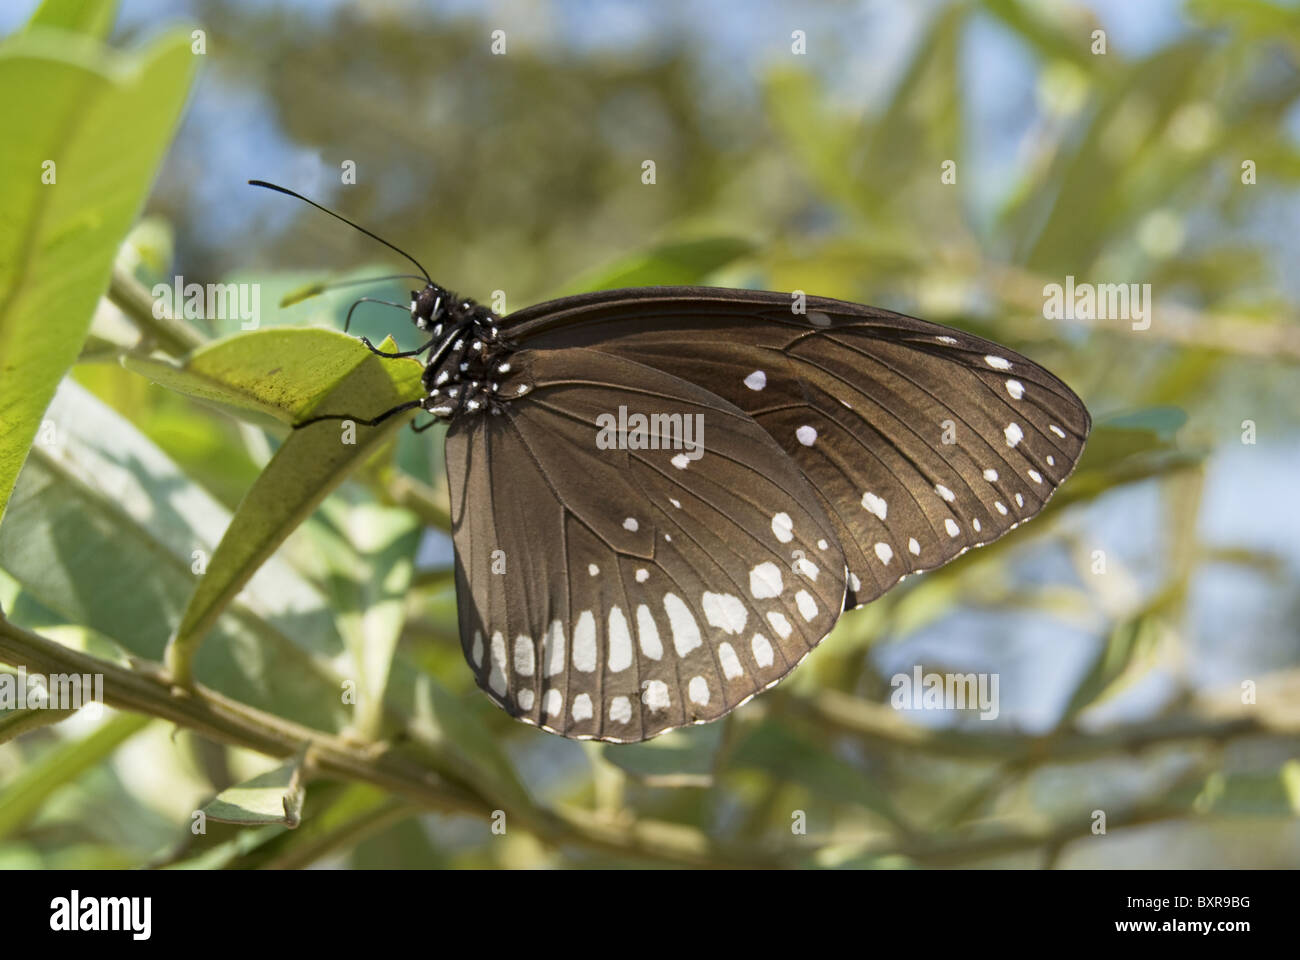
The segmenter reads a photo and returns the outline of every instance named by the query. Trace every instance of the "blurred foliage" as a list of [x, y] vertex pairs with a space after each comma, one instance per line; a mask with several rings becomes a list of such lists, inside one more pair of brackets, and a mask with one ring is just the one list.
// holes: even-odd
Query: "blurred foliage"
[[[268, 719], [222, 746], [193, 714], [177, 728], [135, 712], [0, 711], [0, 866], [298, 867], [321, 863], [368, 867], [690, 865], [1294, 866], [1300, 862], [1300, 645], [1295, 507], [1270, 505], [1281, 540], [1223, 540], [1207, 502], [1216, 474], [1253, 496], [1263, 450], [1288, 477], [1298, 468], [1300, 337], [1285, 233], [1267, 229], [1270, 209], [1297, 210], [1300, 23], [1292, 6], [1260, 0], [1188, 0], [1177, 35], [1142, 53], [1086, 5], [994, 0], [929, 4], [891, 83], [863, 109], [846, 93], [864, 56], [839, 4], [801, 6], [814, 56], [792, 56], [785, 18], [773, 18], [761, 58], [733, 58], [679, 19], [618, 50], [565, 41], [561, 2], [509, 26], [507, 56], [491, 54], [488, 21], [364, 3], [304, 10], [235, 0], [193, 0], [207, 52], [190, 56], [189, 29], [107, 18], [112, 5], [46, 0], [29, 27], [0, 42], [0, 91], [14, 135], [0, 162], [6, 232], [0, 251], [0, 496], [18, 479], [0, 527], [0, 601], [10, 650], [26, 629], [145, 678], [170, 648], [175, 668], [205, 635], [193, 673], [220, 695], [316, 732], [310, 747]], [[805, 291], [898, 308], [990, 336], [1034, 357], [1080, 391], [1097, 423], [1081, 466], [1038, 521], [852, 613], [788, 681], [720, 722], [627, 747], [570, 743], [513, 722], [475, 690], [456, 638], [440, 436], [375, 429], [350, 448], [284, 427], [311, 412], [388, 406], [417, 388], [415, 363], [380, 362], [340, 332], [353, 290], [291, 302], [306, 284], [393, 272], [380, 247], [305, 207], [236, 185], [256, 176], [293, 184], [411, 251], [444, 283], [511, 309], [559, 293], [633, 284], [702, 282]], [[992, 670], [1002, 677], [1002, 717], [912, 715], [890, 707], [891, 674]], [[1154, 324], [1043, 320], [1044, 286], [1067, 277], [1153, 284]], [[261, 330], [225, 319], [156, 316], [149, 288], [178, 274], [198, 282], [257, 282]], [[996, 111], [977, 103], [970, 70], [993, 38], [1024, 60], [1023, 82]], [[351, 332], [411, 348], [415, 333], [381, 308], [358, 311]], [[1002, 180], [980, 173], [979, 156], [1011, 137]], [[165, 162], [158, 163], [198, 61], [194, 97]], [[1215, 613], [1221, 580], [1252, 599]], [[38, 179], [46, 158], [59, 159], [57, 188]], [[365, 290], [403, 303], [405, 284]], [[356, 185], [337, 182], [347, 160], [358, 164]], [[1094, 810], [1107, 812], [1108, 835], [1092, 834]], [[1260, 431], [1258, 445], [1242, 445], [1245, 419]], [[156, 174], [146, 218], [132, 224]]]

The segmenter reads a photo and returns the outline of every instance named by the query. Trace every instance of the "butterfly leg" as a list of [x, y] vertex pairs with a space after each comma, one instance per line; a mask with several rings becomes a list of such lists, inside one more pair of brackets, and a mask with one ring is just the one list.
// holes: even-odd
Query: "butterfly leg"
[[430, 349], [438, 342], [438, 338], [434, 338], [414, 350], [398, 352], [388, 352], [382, 351], [375, 347], [371, 341], [363, 336], [358, 339], [373, 353], [378, 356], [389, 359], [416, 356], [426, 352]]
[[435, 417], [423, 424], [418, 424], [412, 419], [410, 426], [413, 433], [421, 433], [427, 430], [441, 422], [439, 418]]
[[405, 411], [421, 407], [424, 402], [424, 398], [415, 400], [400, 404], [371, 419], [358, 418], [346, 415], [320, 415], [292, 425], [295, 430], [319, 422], [329, 420], [351, 420], [358, 424], [368, 426], [376, 426], [397, 414]]

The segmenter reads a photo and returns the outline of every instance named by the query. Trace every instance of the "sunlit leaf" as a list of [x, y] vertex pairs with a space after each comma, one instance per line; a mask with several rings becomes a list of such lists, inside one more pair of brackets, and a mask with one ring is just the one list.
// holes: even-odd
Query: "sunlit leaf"
[[[0, 565], [35, 598], [70, 622], [90, 626], [139, 657], [157, 661], [231, 515], [222, 506], [183, 476], [174, 463], [129, 424], [70, 381], [64, 383], [49, 411], [50, 431], [35, 447], [21, 477], [7, 518], [0, 530]], [[281, 562], [269, 564], [249, 585], [202, 655], [198, 669], [203, 680], [223, 693], [324, 729], [337, 729], [344, 714], [329, 663], [343, 648], [319, 593]]]
[[82, 739], [65, 741], [48, 750], [7, 783], [0, 801], [0, 839], [6, 838], [23, 826], [38, 813], [51, 794], [106, 758], [124, 741], [142, 729], [151, 720], [147, 716], [123, 713], [111, 713], [95, 731]]
[[224, 790], [202, 808], [208, 818], [223, 822], [249, 825], [279, 823], [291, 828], [298, 826], [301, 818], [304, 793], [302, 779], [303, 755], [299, 755], [267, 772]]
[[[5, 211], [5, 229], [0, 232], [0, 517], [4, 512], [26, 455], [57, 385], [78, 354], [98, 298], [107, 287], [115, 253], [139, 211], [163, 151], [176, 124], [196, 63], [186, 35], [168, 34], [139, 55], [123, 56], [101, 48], [93, 38], [35, 27], [0, 44], [0, 100], [6, 104], [5, 149], [0, 152], [0, 205]], [[64, 8], [70, 22], [79, 20], [88, 29], [104, 29], [93, 10]], [[56, 18], [56, 7], [46, 6], [42, 18]]]

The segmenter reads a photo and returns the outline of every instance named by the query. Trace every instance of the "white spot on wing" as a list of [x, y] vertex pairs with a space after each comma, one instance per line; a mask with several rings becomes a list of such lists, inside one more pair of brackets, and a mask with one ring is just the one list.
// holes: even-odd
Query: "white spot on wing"
[[707, 682], [704, 677], [697, 675], [690, 680], [688, 687], [688, 691], [689, 699], [693, 702], [701, 705], [705, 705], [709, 702], [710, 694]]
[[874, 493], [870, 492], [864, 492], [861, 502], [862, 506], [881, 520], [885, 520], [887, 516], [887, 504], [885, 500]]
[[636, 610], [638, 638], [639, 645], [644, 655], [653, 660], [661, 660], [663, 652], [662, 645], [653, 616], [647, 605], [641, 603]]
[[983, 471], [983, 478], [990, 483], [995, 483], [998, 479], [998, 473], [995, 469], [989, 468]]
[[515, 638], [514, 649], [514, 669], [520, 676], [532, 676], [535, 670], [535, 652], [532, 639], [525, 635], [520, 635]]
[[916, 556], [919, 556], [920, 550], [919, 542], [914, 538], [909, 538], [908, 547], [909, 552]]
[[519, 706], [523, 711], [528, 712], [532, 710], [534, 704], [535, 696], [534, 691], [530, 688], [524, 688], [519, 690], [516, 696]]
[[1008, 394], [1014, 399], [1022, 399], [1024, 395], [1024, 389], [1023, 385], [1020, 381], [1013, 379], [1008, 379], [1005, 384]]
[[475, 630], [473, 638], [472, 649], [471, 653], [473, 664], [476, 668], [481, 668], [483, 660], [483, 637], [481, 631]]
[[490, 689], [499, 695], [504, 695], [507, 688], [506, 671], [506, 644], [503, 635], [499, 632], [495, 632], [492, 636], [490, 645], [491, 661], [491, 667], [488, 680]]
[[722, 642], [718, 648], [718, 658], [724, 674], [725, 678], [730, 680], [740, 678], [743, 674], [743, 667], [733, 647], [728, 642]]
[[608, 619], [608, 637], [609, 647], [608, 664], [610, 672], [620, 672], [632, 664], [632, 640], [628, 625], [621, 608], [616, 605], [610, 608]]
[[780, 568], [774, 563], [769, 561], [758, 564], [750, 572], [750, 588], [752, 596], [758, 599], [766, 599], [779, 596], [783, 589], [783, 581]]
[[667, 686], [662, 680], [651, 680], [643, 684], [642, 702], [653, 712], [667, 709], [669, 705], [669, 691]]
[[543, 640], [543, 656], [546, 663], [546, 676], [554, 676], [564, 671], [565, 667], [565, 636], [562, 623], [559, 619], [552, 621]]
[[689, 465], [690, 461], [688, 457], [683, 453], [679, 453], [671, 458], [671, 464], [678, 469], [684, 469]]
[[772, 517], [771, 526], [773, 533], [780, 542], [787, 543], [793, 539], [792, 528], [792, 521], [788, 514], [784, 512], [779, 512]]
[[1055, 434], [1060, 438], [1065, 439], [1066, 435], [1062, 429], [1058, 426], [1054, 424], [1049, 425], [1049, 430]]
[[804, 557], [800, 557], [795, 564], [796, 571], [800, 574], [815, 582], [819, 573], [819, 569], [816, 564]]
[[581, 693], [574, 699], [571, 711], [574, 721], [579, 722], [591, 719], [593, 715], [593, 705], [589, 694], [585, 693]]
[[795, 600], [800, 613], [806, 621], [811, 621], [816, 617], [818, 610], [816, 602], [812, 596], [806, 591], [801, 590], [796, 593]]
[[1042, 475], [1036, 469], [1029, 469], [1027, 473], [1031, 480], [1040, 485], [1043, 481]]
[[765, 388], [767, 381], [765, 372], [761, 370], [756, 370], [743, 379], [745, 386], [754, 391], [760, 391]]
[[734, 595], [708, 592], [703, 593], [702, 604], [706, 620], [711, 625], [719, 628], [730, 634], [741, 634], [747, 621], [747, 611], [742, 601]]
[[986, 363], [992, 368], [1000, 370], [1009, 370], [1012, 364], [1004, 358], [992, 355], [986, 355], [984, 358]]
[[892, 548], [888, 543], [878, 542], [875, 545], [874, 550], [877, 556], [883, 564], [888, 565], [892, 559], [893, 553]]
[[943, 484], [936, 484], [935, 490], [946, 502], [952, 502], [955, 500], [955, 496], [953, 492]]
[[669, 619], [675, 649], [678, 655], [684, 657], [692, 650], [701, 645], [701, 638], [698, 624], [686, 604], [677, 596], [671, 592], [664, 595], [663, 604]]
[[548, 715], [554, 717], [561, 714], [563, 707], [563, 697], [559, 690], [555, 689], [549, 689], [544, 698], [544, 709]]
[[575, 627], [572, 640], [573, 644], [572, 653], [573, 666], [579, 671], [589, 673], [595, 670], [597, 661], [595, 620], [592, 611], [586, 610], [581, 613]]
[[774, 662], [773, 648], [767, 638], [761, 634], [755, 634], [751, 641], [755, 662], [761, 667], [771, 667]]
[[624, 696], [617, 696], [610, 702], [609, 716], [611, 721], [622, 724], [628, 723], [632, 717], [632, 710], [631, 703], [628, 697]]
[[818, 435], [816, 429], [808, 425], [803, 425], [796, 429], [796, 437], [802, 445], [811, 447], [816, 441]]
[[945, 528], [951, 537], [957, 537], [960, 531], [956, 522], [951, 518], [947, 518], [945, 521]]
[[638, 521], [635, 518], [629, 517], [623, 521], [623, 528], [632, 532], [636, 532], [639, 527]]
[[649, 579], [649, 572], [644, 568], [638, 568], [635, 572], [635, 582], [642, 583]]
[[1014, 448], [1022, 440], [1024, 435], [1022, 430], [1018, 424], [1013, 422], [1008, 424], [1004, 431], [1005, 438], [1008, 446]]
[[766, 618], [773, 629], [782, 639], [788, 638], [792, 632], [792, 628], [788, 621], [782, 613], [776, 611], [767, 613]]

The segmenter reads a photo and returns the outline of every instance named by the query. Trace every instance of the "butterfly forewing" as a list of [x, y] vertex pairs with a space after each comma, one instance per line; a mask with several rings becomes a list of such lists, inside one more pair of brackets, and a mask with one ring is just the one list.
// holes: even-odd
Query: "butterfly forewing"
[[837, 530], [849, 572], [847, 607], [873, 600], [908, 573], [938, 567], [972, 546], [990, 542], [1037, 513], [1077, 464], [1091, 423], [1085, 408], [1069, 388], [1037, 364], [1001, 346], [957, 330], [870, 307], [811, 297], [794, 313], [789, 295], [704, 288], [646, 288], [585, 295], [530, 308], [509, 318], [507, 329], [520, 342], [532, 346], [590, 345], [593, 350], [635, 359], [701, 386], [751, 415], [798, 465], [813, 486]]
[[843, 605], [846, 567], [834, 525], [808, 479], [767, 432], [736, 407], [699, 386], [657, 369], [591, 349], [521, 350], [512, 357], [513, 375], [499, 387], [504, 395], [524, 394], [500, 414], [457, 419], [446, 439], [462, 641], [480, 686], [512, 714], [565, 736], [635, 742], [684, 724], [716, 719], [784, 676], [830, 631]]

